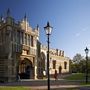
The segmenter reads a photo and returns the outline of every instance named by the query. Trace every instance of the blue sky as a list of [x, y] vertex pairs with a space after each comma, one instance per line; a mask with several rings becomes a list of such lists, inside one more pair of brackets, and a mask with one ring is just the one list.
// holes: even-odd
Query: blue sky
[[84, 50], [86, 46], [90, 49], [90, 0], [0, 0], [0, 15], [1, 13], [4, 17], [6, 15], [6, 11], [9, 7], [11, 11], [11, 15], [17, 20], [21, 20], [24, 16], [26, 12], [28, 19], [29, 23], [30, 21], [30, 25], [32, 28], [36, 27], [37, 24], [39, 24], [40, 28], [40, 40], [43, 44], [47, 44], [47, 39], [43, 27], [46, 26], [48, 20], [53, 28], [52, 35], [50, 37], [50, 47], [55, 48], [57, 48], [65, 51], [65, 55], [71, 57], [71, 58], [77, 53], [81, 53], [84, 57], [85, 55]]

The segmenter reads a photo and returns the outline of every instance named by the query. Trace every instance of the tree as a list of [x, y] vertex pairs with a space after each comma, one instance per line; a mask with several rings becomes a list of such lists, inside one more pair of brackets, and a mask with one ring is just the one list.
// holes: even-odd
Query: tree
[[72, 72], [77, 73], [78, 72], [82, 72], [83, 67], [82, 60], [83, 62], [83, 57], [81, 56], [82, 55], [77, 53], [73, 58], [71, 66], [72, 70]]
[[[76, 54], [73, 58], [73, 60], [71, 60], [71, 71], [75, 73], [79, 72], [80, 73], [85, 73], [86, 67], [86, 58], [82, 56], [80, 55], [82, 54]], [[88, 57], [88, 73], [90, 73], [90, 57]]]
[[88, 59], [88, 73], [90, 73], [90, 56]]
[[86, 61], [87, 60], [83, 59], [79, 62], [79, 72], [80, 72], [84, 73], [86, 68]]
[[82, 54], [77, 53], [73, 58], [73, 62], [78, 64], [83, 58], [81, 55]]

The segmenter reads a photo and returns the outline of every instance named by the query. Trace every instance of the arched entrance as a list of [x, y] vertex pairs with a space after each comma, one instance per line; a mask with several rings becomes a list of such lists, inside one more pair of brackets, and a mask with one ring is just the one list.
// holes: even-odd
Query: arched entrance
[[40, 79], [42, 79], [44, 75], [43, 76], [43, 72], [47, 73], [45, 71], [45, 56], [44, 52], [41, 52], [40, 56], [40, 60], [38, 62], [37, 68], [38, 67], [37, 69], [38, 75], [37, 77]]
[[62, 72], [62, 66], [59, 66], [59, 74], [63, 73]]
[[25, 58], [23, 58], [25, 59], [21, 61], [19, 67], [19, 73], [20, 71], [19, 75], [20, 73], [20, 78], [23, 79], [29, 79], [34, 78], [34, 66], [33, 68], [32, 63], [29, 59]]

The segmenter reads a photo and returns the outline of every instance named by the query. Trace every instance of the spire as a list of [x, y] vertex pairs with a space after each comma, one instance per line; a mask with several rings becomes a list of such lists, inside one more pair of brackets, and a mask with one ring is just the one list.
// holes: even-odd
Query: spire
[[26, 22], [27, 18], [26, 13], [25, 14], [24, 19]]
[[1, 22], [3, 17], [1, 13], [0, 20]]
[[0, 22], [4, 21], [3, 15], [1, 14], [0, 18]]
[[39, 25], [37, 23], [37, 30], [39, 30]]
[[25, 28], [27, 32], [28, 23], [26, 14], [25, 12], [24, 18], [25, 19], [23, 19], [25, 23]]
[[8, 7], [7, 13], [7, 17], [11, 16], [10, 15], [10, 9]]

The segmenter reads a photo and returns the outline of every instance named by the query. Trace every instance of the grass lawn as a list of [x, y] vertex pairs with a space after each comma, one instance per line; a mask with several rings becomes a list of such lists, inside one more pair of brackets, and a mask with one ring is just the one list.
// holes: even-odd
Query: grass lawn
[[16, 87], [12, 86], [14, 87], [10, 86], [0, 86], [0, 90], [32, 90], [29, 88], [30, 89], [23, 87], [25, 86], [14, 86]]
[[[85, 74], [83, 73], [76, 73], [72, 74], [64, 78], [64, 79], [69, 80], [85, 80]], [[88, 78], [90, 81], [90, 75], [89, 73]]]
[[[86, 78], [84, 73], [76, 73], [72, 74], [64, 78], [64, 79], [69, 80], [82, 80], [81, 85], [86, 85], [85, 81], [85, 77]], [[88, 75], [88, 80], [89, 80], [87, 85], [90, 85], [90, 72]], [[84, 80], [84, 81], [83, 82], [83, 80]]]

